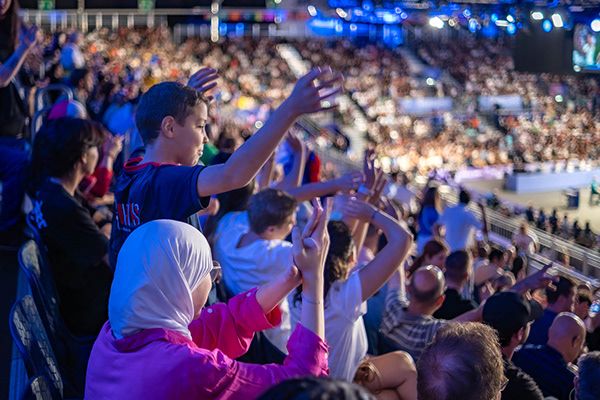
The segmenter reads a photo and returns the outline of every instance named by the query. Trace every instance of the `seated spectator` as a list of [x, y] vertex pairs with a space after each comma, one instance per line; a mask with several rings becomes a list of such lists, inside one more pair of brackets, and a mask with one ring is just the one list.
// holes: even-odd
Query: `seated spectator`
[[[274, 189], [266, 189], [251, 197], [247, 213], [233, 213], [226, 219], [220, 221], [224, 224], [217, 231], [214, 244], [215, 258], [223, 267], [223, 281], [230, 294], [236, 295], [271, 281], [272, 277], [289, 271], [293, 266], [292, 244], [285, 240], [296, 223], [296, 214], [297, 204], [296, 200], [284, 192]], [[288, 300], [284, 299], [280, 306], [282, 314], [282, 323], [273, 329], [265, 332], [266, 338], [284, 353], [291, 330]]]
[[[332, 89], [322, 96], [313, 83], [316, 78], [326, 79], [332, 70], [313, 69], [298, 81], [292, 93], [271, 116], [261, 129], [224, 163], [205, 167], [197, 164], [208, 138], [203, 130], [208, 118], [207, 99], [201, 94], [215, 86], [216, 70], [205, 68], [192, 75], [187, 86], [172, 82], [164, 82], [154, 86], [142, 96], [136, 115], [136, 125], [146, 147], [144, 158], [130, 159], [117, 182], [115, 192], [115, 214], [110, 249], [111, 265], [115, 265], [118, 252], [125, 239], [135, 228], [151, 220], [164, 218], [186, 221], [198, 227], [196, 213], [208, 205], [209, 196], [245, 186], [253, 179], [297, 117], [327, 109], [321, 106], [321, 101], [337, 93], [338, 89]], [[328, 80], [322, 90], [336, 84], [342, 77], [336, 76]]]
[[344, 400], [375, 400], [375, 397], [368, 393], [365, 389], [358, 385], [329, 378], [322, 378], [307, 377], [287, 380], [273, 387], [257, 399], [260, 400], [278, 400], [284, 398], [288, 400], [327, 400], [331, 399]]
[[583, 321], [575, 315], [569, 312], [562, 312], [554, 319], [548, 333], [548, 344], [540, 345], [528, 344], [514, 354], [513, 359], [514, 363], [534, 379], [545, 396], [553, 396], [559, 400], [569, 400], [569, 396], [574, 386], [575, 375], [569, 367], [569, 363], [577, 359], [582, 350], [585, 341], [586, 331]]
[[70, 330], [77, 335], [97, 335], [107, 318], [107, 303], [112, 277], [112, 273], [107, 264], [108, 239], [110, 230], [110, 220], [101, 220], [97, 225], [90, 210], [85, 207], [77, 193], [77, 189], [82, 180], [93, 172], [98, 160], [98, 149], [104, 140], [103, 131], [96, 123], [80, 119], [61, 118], [47, 123], [36, 136], [32, 156], [32, 171], [43, 178], [32, 180], [42, 182], [33, 192], [33, 209], [29, 217], [38, 229], [48, 250], [48, 257], [59, 296], [61, 314]]
[[[448, 321], [435, 318], [431, 316], [440, 308], [444, 301], [445, 280], [442, 271], [434, 266], [427, 266], [419, 268], [412, 276], [407, 291], [410, 300], [407, 306], [400, 296], [402, 283], [400, 275], [397, 271], [388, 284], [388, 293], [386, 299], [386, 307], [381, 328], [384, 340], [390, 350], [401, 350], [409, 353], [414, 360], [418, 361], [424, 348], [432, 341], [438, 329], [445, 325]], [[456, 321], [468, 321], [477, 319], [477, 309], [455, 318]]]
[[537, 306], [532, 307], [521, 295], [513, 292], [503, 292], [494, 295], [488, 299], [483, 309], [483, 322], [496, 330], [500, 341], [505, 375], [508, 381], [506, 388], [502, 391], [502, 400], [516, 399], [523, 400], [539, 400], [543, 399], [542, 393], [533, 379], [525, 373], [511, 361], [515, 349], [525, 342], [529, 333], [530, 323], [538, 317], [535, 313]]
[[482, 231], [487, 238], [487, 222], [485, 208], [482, 203], [478, 204], [482, 213], [482, 222], [477, 218], [473, 212], [467, 209], [471, 199], [470, 195], [465, 189], [461, 189], [459, 196], [459, 203], [455, 206], [447, 207], [437, 221], [436, 224], [445, 227], [445, 239], [451, 251], [466, 250], [472, 246], [473, 242], [473, 234], [476, 229]]
[[[125, 392], [129, 398], [255, 398], [270, 387], [286, 379], [308, 375], [327, 375], [327, 346], [324, 341], [323, 292], [323, 262], [328, 239], [325, 227], [331, 208], [322, 209], [318, 203], [307, 230], [295, 235], [295, 268], [273, 279], [269, 284], [232, 298], [228, 304], [218, 304], [204, 308], [215, 272], [208, 242], [198, 230], [182, 222], [162, 220], [146, 223], [128, 237], [119, 255], [109, 306], [109, 319], [94, 345], [87, 372], [86, 399], [108, 398]], [[272, 327], [280, 322], [279, 302], [301, 281], [304, 289], [302, 318], [288, 344], [289, 355], [283, 365], [256, 365], [239, 363], [232, 359], [245, 353], [256, 331]]]
[[417, 365], [418, 380], [417, 389], [419, 400], [452, 400], [456, 399], [467, 400], [498, 399], [507, 381], [503, 375], [502, 358], [497, 338], [491, 327], [478, 323], [453, 323], [445, 326], [438, 331], [434, 340], [424, 351]]
[[450, 320], [478, 307], [473, 301], [463, 299], [461, 296], [463, 289], [467, 284], [472, 273], [472, 260], [470, 254], [463, 250], [458, 250], [450, 254], [446, 260], [444, 274], [447, 288], [444, 294], [445, 298], [442, 305], [433, 315], [434, 318]]
[[445, 267], [446, 258], [450, 252], [446, 244], [442, 241], [438, 239], [433, 239], [426, 243], [421, 254], [412, 262], [407, 271], [408, 278], [418, 269], [423, 266], [432, 265], [442, 269]]
[[[404, 260], [412, 243], [410, 233], [391, 217], [365, 202], [358, 200], [351, 200], [344, 213], [346, 217], [364, 222], [370, 222], [383, 232], [388, 241], [387, 245], [366, 266], [353, 271], [356, 261], [356, 256], [353, 237], [347, 225], [341, 221], [331, 221], [328, 225], [330, 244], [325, 266], [326, 334], [327, 341], [330, 345], [330, 355], [329, 360], [330, 376], [350, 381], [354, 379], [360, 365], [367, 353], [367, 338], [363, 318], [366, 311], [366, 301], [380, 289]], [[375, 371], [381, 380], [371, 382], [366, 386], [375, 393], [387, 391], [410, 394], [410, 382], [401, 387], [406, 379], [393, 369], [392, 365], [401, 363], [393, 359], [406, 359], [406, 355], [392, 353], [366, 360]], [[302, 311], [301, 304], [301, 292], [298, 288], [292, 306], [293, 321], [297, 321]], [[414, 386], [412, 392], [414, 397]]]
[[600, 398], [600, 352], [595, 351], [584, 355], [580, 358], [578, 363], [579, 371], [574, 381], [575, 393], [574, 400], [592, 400]]
[[548, 332], [553, 321], [559, 313], [566, 312], [572, 312], [575, 303], [576, 295], [575, 285], [572, 280], [564, 276], [560, 276], [558, 281], [555, 285], [555, 289], [546, 289], [546, 294], [548, 305], [541, 318], [537, 319], [532, 325], [529, 337], [526, 343], [537, 345], [545, 345], [548, 340]]

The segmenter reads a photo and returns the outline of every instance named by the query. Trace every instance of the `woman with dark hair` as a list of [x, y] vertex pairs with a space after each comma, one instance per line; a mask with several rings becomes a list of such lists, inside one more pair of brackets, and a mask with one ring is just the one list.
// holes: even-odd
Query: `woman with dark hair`
[[90, 212], [82, 203], [75, 192], [83, 179], [94, 171], [98, 160], [98, 149], [104, 141], [104, 133], [100, 126], [90, 121], [81, 119], [61, 118], [45, 124], [35, 138], [32, 156], [32, 173], [39, 184], [34, 193], [32, 212], [28, 216], [40, 232], [41, 237], [48, 250], [48, 257], [60, 300], [60, 311], [69, 329], [76, 335], [96, 335], [107, 318], [107, 304], [112, 275], [107, 263], [108, 240], [111, 225], [109, 220], [100, 221], [96, 224]]
[[[329, 362], [330, 374], [333, 378], [360, 383], [378, 396], [395, 395], [405, 398], [413, 398], [416, 391], [416, 375], [412, 359], [404, 352], [392, 352], [379, 357], [367, 358], [367, 337], [363, 319], [366, 309], [366, 301], [378, 291], [403, 262], [412, 244], [412, 235], [393, 218], [369, 204], [353, 198], [347, 205], [344, 213], [346, 217], [372, 224], [383, 232], [389, 242], [365, 267], [358, 269], [354, 268], [356, 264], [355, 246], [352, 233], [349, 227], [343, 221], [331, 221], [327, 227], [330, 238], [330, 247], [325, 260], [324, 283], [326, 338], [330, 348]], [[298, 321], [302, 308], [301, 302], [302, 290], [298, 288], [290, 308], [293, 321]]]
[[327, 400], [331, 399], [346, 400], [376, 400], [373, 396], [360, 386], [350, 383], [342, 381], [338, 381], [328, 378], [305, 377], [301, 378], [287, 380], [273, 387], [261, 396], [258, 400], [276, 400], [284, 398], [288, 400]]
[[426, 243], [421, 254], [416, 258], [407, 270], [407, 277], [409, 277], [420, 267], [429, 265], [433, 265], [443, 270], [444, 268], [445, 261], [450, 252], [448, 246], [442, 241], [438, 239], [433, 239]]
[[417, 237], [417, 252], [421, 253], [426, 243], [434, 237], [438, 235], [434, 228], [437, 221], [441, 213], [441, 201], [438, 188], [434, 186], [427, 188], [424, 194], [417, 220], [418, 224]]
[[0, 207], [0, 242], [8, 242], [18, 237], [15, 233], [20, 231], [19, 223], [23, 222], [20, 207], [23, 200], [25, 183], [25, 173], [27, 164], [28, 148], [23, 136], [26, 129], [26, 122], [28, 114], [25, 101], [21, 96], [14, 81], [25, 60], [35, 46], [37, 39], [37, 28], [34, 26], [27, 28], [21, 25], [18, 13], [19, 6], [17, 0], [0, 0], [0, 182], [2, 182], [2, 207]]

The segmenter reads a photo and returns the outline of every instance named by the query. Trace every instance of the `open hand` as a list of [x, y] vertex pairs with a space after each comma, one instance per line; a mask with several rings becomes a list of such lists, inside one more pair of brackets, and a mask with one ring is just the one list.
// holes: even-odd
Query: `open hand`
[[204, 93], [217, 86], [217, 82], [215, 82], [219, 77], [216, 70], [211, 68], [202, 68], [191, 76], [188, 81], [187, 86], [188, 86], [202, 93]]
[[357, 219], [363, 222], [369, 222], [374, 214], [377, 210], [374, 206], [366, 202], [357, 199], [353, 197], [347, 202], [344, 211], [344, 215], [351, 219]]
[[[330, 67], [325, 68], [314, 68], [298, 80], [291, 94], [285, 102], [290, 106], [292, 112], [297, 116], [316, 112], [329, 110], [337, 107], [337, 105], [330, 105], [324, 106], [321, 102], [341, 92], [342, 88], [341, 83], [343, 79], [342, 75], [338, 73], [334, 74]], [[319, 84], [315, 84], [315, 80], [320, 80]]]

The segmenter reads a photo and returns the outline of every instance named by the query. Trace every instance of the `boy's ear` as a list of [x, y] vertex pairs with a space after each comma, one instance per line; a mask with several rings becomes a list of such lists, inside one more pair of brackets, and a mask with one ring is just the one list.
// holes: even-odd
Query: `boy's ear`
[[161, 123], [161, 133], [167, 137], [168, 138], [173, 138], [174, 134], [174, 126], [176, 122], [173, 116], [167, 116], [165, 117], [164, 117]]

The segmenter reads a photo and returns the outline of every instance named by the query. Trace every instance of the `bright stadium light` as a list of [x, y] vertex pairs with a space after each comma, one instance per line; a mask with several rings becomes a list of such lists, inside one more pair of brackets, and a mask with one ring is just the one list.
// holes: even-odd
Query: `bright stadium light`
[[590, 26], [592, 30], [592, 31], [596, 32], [600, 32], [600, 19], [595, 19], [591, 22]]
[[429, 25], [437, 29], [442, 29], [444, 26], [444, 21], [439, 17], [436, 16], [429, 19]]
[[562, 28], [564, 25], [561, 15], [557, 13], [554, 13], [551, 17], [553, 23], [556, 28]]
[[531, 13], [531, 18], [538, 21], [543, 19], [544, 17], [543, 13], [538, 11]]
[[336, 8], [336, 12], [340, 18], [345, 18], [349, 15], [344, 10], [340, 8]]
[[552, 22], [551, 24], [550, 20], [544, 20], [542, 24], [542, 27], [544, 31], [548, 33], [549, 32], [552, 30]]
[[317, 11], [315, 7], [316, 6], [310, 5], [307, 8], [309, 15], [313, 17], [317, 15]]
[[507, 14], [506, 20], [509, 22], [514, 23], [515, 21], [514, 17], [513, 16], [509, 14], [508, 16]]
[[498, 20], [494, 23], [498, 26], [501, 27], [506, 27], [508, 26], [508, 22], [505, 20]]
[[507, 26], [507, 33], [510, 35], [514, 35], [516, 32], [516, 28], [515, 24], [512, 23]]

